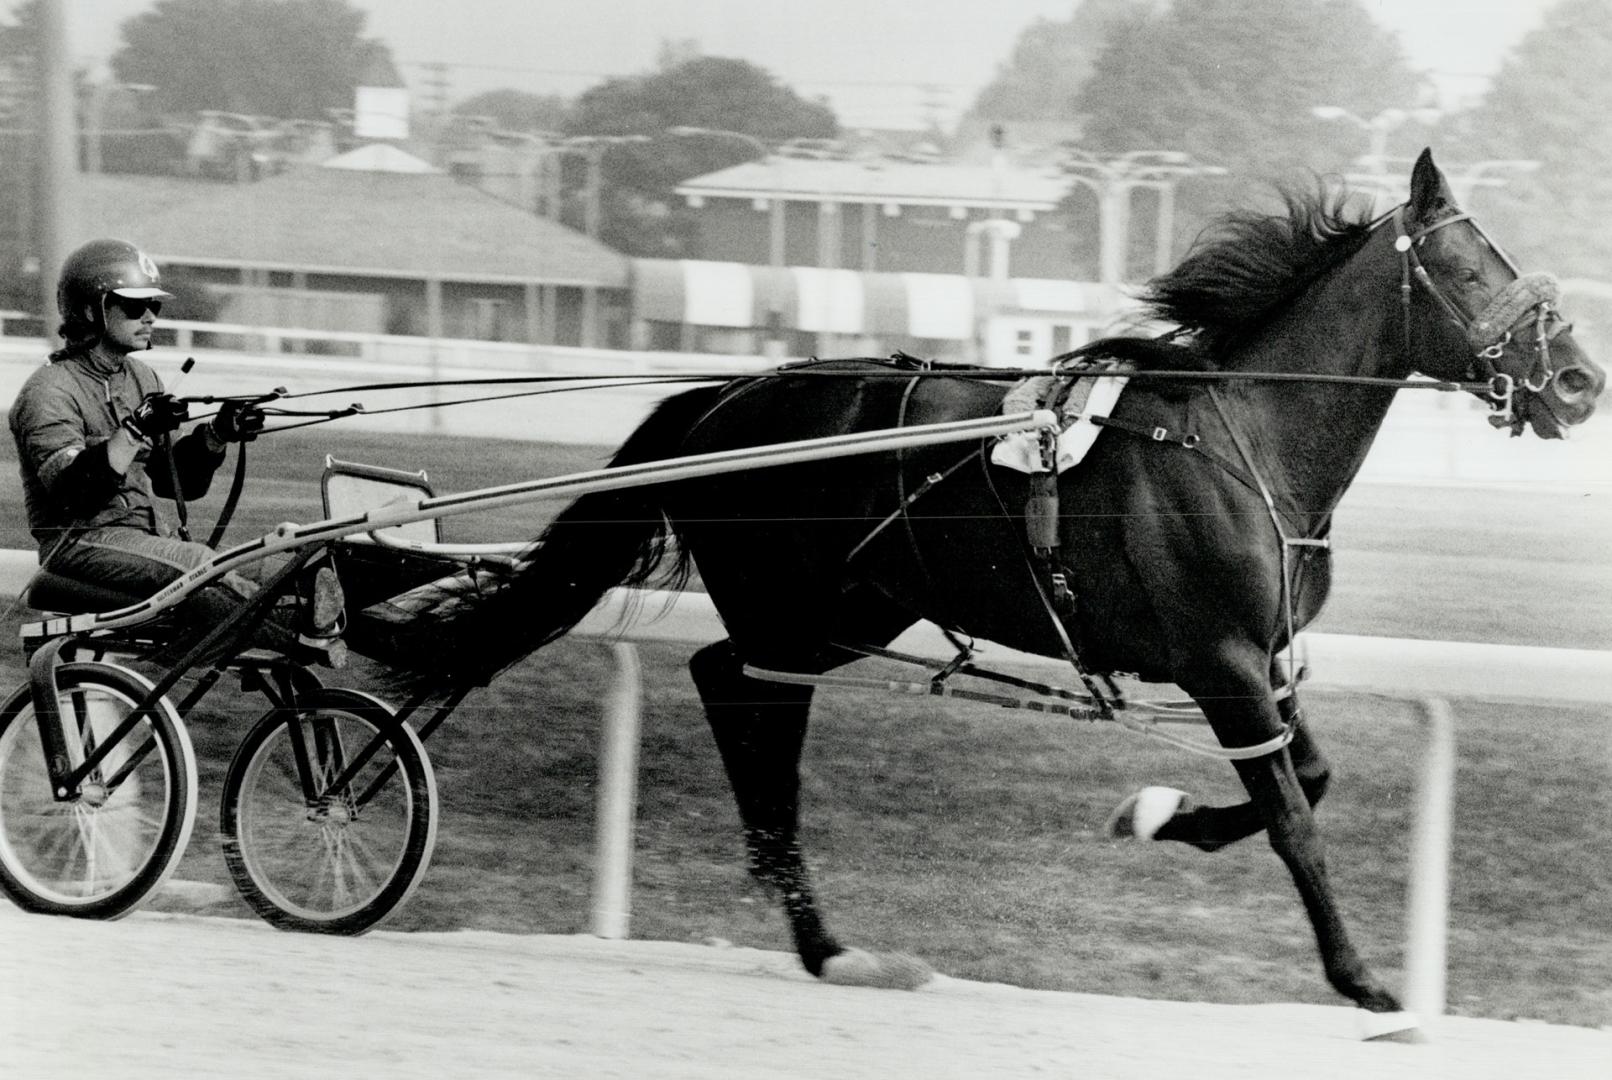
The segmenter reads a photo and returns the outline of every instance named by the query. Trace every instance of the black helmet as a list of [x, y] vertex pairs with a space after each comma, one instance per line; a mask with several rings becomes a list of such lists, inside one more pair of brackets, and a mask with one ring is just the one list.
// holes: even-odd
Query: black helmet
[[172, 294], [160, 288], [160, 272], [151, 258], [133, 244], [118, 239], [99, 239], [84, 244], [71, 253], [64, 262], [58, 279], [57, 306], [64, 321], [62, 336], [70, 341], [91, 340], [104, 330], [104, 302], [108, 295], [152, 299], [171, 298]]

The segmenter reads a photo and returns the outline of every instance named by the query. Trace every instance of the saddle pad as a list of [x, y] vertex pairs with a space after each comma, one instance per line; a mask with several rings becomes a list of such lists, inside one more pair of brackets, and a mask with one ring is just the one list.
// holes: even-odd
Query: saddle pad
[[[1091, 448], [1101, 428], [1089, 421], [1090, 417], [1109, 417], [1128, 379], [1124, 376], [1100, 376], [1078, 378], [1062, 404], [1060, 433], [1057, 440], [1056, 471], [1060, 473], [1080, 462]], [[992, 448], [992, 463], [1027, 473], [1043, 472], [1038, 432], [1028, 431], [1003, 436]], [[1004, 398], [1002, 411], [1006, 414], [1039, 408], [1051, 389], [1054, 375], [1032, 377], [1015, 385]]]

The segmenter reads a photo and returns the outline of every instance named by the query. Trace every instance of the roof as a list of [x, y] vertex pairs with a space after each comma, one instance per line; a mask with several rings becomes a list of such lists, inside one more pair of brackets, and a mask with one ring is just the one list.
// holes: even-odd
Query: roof
[[851, 160], [798, 159], [772, 156], [687, 180], [676, 188], [678, 194], [715, 198], [778, 198], [819, 202], [926, 204], [1042, 210], [1052, 210], [1070, 189], [1071, 180], [1055, 170], [1007, 166], [998, 169], [987, 165], [914, 163], [877, 159]]
[[318, 163], [321, 168], [394, 173], [438, 173], [442, 171], [432, 164], [389, 143], [368, 143]]
[[516, 208], [443, 174], [374, 172], [306, 167], [253, 183], [230, 184], [152, 176], [88, 175], [79, 178], [76, 242], [106, 235], [129, 237], [160, 261], [201, 266], [245, 266], [278, 270], [463, 281], [625, 287], [629, 262], [619, 253], [572, 229]]

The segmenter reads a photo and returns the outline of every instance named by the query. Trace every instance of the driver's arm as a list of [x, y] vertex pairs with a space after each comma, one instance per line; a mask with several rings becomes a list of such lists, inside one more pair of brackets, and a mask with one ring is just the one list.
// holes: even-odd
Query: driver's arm
[[[200, 499], [208, 493], [214, 473], [225, 458], [225, 444], [214, 436], [208, 423], [196, 425], [188, 434], [171, 442], [169, 450], [184, 498], [188, 500]], [[155, 495], [165, 498], [174, 498], [172, 476], [163, 449], [159, 446], [152, 454], [147, 469]]]

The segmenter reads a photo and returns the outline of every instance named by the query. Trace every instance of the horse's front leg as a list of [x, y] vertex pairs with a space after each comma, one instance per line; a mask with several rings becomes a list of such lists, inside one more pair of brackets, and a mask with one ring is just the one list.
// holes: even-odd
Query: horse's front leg
[[[1178, 841], [1211, 853], [1263, 830], [1265, 822], [1258, 808], [1250, 801], [1227, 806], [1197, 806], [1187, 793], [1173, 788], [1149, 787], [1127, 797], [1110, 816], [1105, 827], [1110, 837]], [[1312, 808], [1322, 800], [1330, 784], [1330, 766], [1313, 737], [1295, 694], [1284, 694], [1276, 703], [1283, 723], [1294, 732], [1288, 749], [1298, 781]]]
[[[1372, 974], [1350, 940], [1327, 871], [1323, 840], [1311, 808], [1310, 800], [1298, 776], [1287, 749], [1233, 764], [1262, 822], [1272, 846], [1290, 872], [1314, 930], [1327, 980], [1337, 991], [1373, 1013], [1396, 1013], [1402, 1009], [1396, 997]], [[1250, 687], [1244, 695], [1221, 693], [1196, 696], [1223, 746], [1252, 746], [1281, 732], [1281, 717], [1275, 702], [1260, 688]]]
[[1370, 1010], [1380, 1012], [1398, 1010], [1399, 1002], [1375, 979], [1350, 942], [1327, 873], [1323, 840], [1290, 762], [1280, 753], [1236, 764], [1237, 772], [1265, 818], [1269, 841], [1292, 875], [1315, 931], [1328, 981], [1340, 992]]

